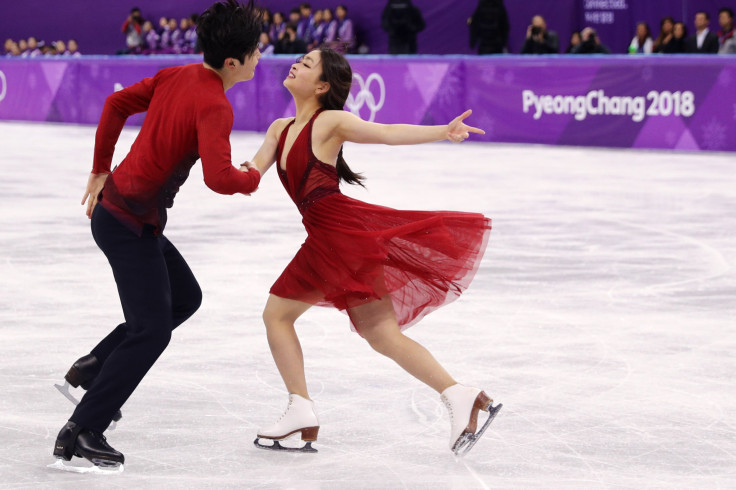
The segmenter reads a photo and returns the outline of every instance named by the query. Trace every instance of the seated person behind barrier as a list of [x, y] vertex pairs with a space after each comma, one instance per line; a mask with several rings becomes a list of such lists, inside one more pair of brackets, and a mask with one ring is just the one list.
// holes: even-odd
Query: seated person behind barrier
[[719, 46], [718, 36], [709, 30], [710, 17], [708, 13], [704, 11], [700, 11], [695, 14], [694, 24], [696, 29], [696, 33], [685, 39], [685, 48], [687, 53], [714, 54], [718, 52]]
[[596, 32], [592, 27], [586, 27], [581, 33], [581, 43], [572, 50], [570, 54], [610, 54], [611, 52], [609, 48], [600, 42]]
[[651, 54], [653, 50], [653, 42], [649, 25], [645, 22], [639, 22], [636, 27], [636, 34], [632, 40], [628, 48], [629, 54]]
[[540, 15], [535, 15], [532, 19], [531, 25], [527, 27], [526, 38], [521, 50], [521, 54], [554, 54], [559, 53], [559, 36], [553, 31], [548, 31], [545, 18]]
[[736, 40], [734, 28], [734, 13], [732, 9], [723, 7], [719, 12], [719, 22], [721, 29], [718, 34], [719, 40], [719, 54], [736, 54]]
[[274, 48], [274, 54], [305, 54], [307, 51], [307, 45], [302, 39], [298, 38], [296, 32], [297, 28], [296, 24], [289, 22], [286, 27], [285, 33], [283, 38], [277, 42]]
[[673, 17], [669, 16], [661, 18], [660, 25], [660, 29], [658, 37], [653, 41], [652, 52], [657, 53], [663, 52], [663, 47], [672, 40], [673, 36], [673, 31], [675, 22]]

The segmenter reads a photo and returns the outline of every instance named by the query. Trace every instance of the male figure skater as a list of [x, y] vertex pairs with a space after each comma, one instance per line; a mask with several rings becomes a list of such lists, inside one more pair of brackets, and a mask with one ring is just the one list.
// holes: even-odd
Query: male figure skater
[[[233, 122], [232, 108], [224, 93], [236, 83], [252, 79], [260, 55], [257, 47], [262, 21], [251, 0], [246, 6], [228, 0], [213, 5], [199, 17], [197, 32], [204, 56], [204, 63], [167, 68], [107, 98], [96, 134], [93, 168], [82, 203], [86, 202], [94, 239], [109, 261], [116, 281], [125, 319], [87, 355], [75, 362], [65, 378], [72, 385], [87, 388], [87, 392], [58, 436], [52, 454], [67, 462], [74, 456], [85, 458], [100, 468], [122, 468], [124, 456], [109, 445], [103, 434], [113, 418], [169, 343], [171, 332], [197, 310], [201, 302], [201, 289], [183, 257], [163, 234], [166, 221], [166, 212], [197, 159], [201, 158], [205, 183], [214, 191], [223, 194], [248, 194], [256, 190], [261, 174], [246, 163], [239, 170], [232, 165], [229, 138]], [[111, 174], [110, 169], [114, 148], [127, 117], [144, 111], [148, 114], [128, 155]]]

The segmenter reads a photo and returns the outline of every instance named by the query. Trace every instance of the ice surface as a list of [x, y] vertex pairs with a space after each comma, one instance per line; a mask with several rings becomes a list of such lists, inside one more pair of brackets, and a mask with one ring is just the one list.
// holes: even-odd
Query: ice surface
[[[314, 307], [299, 324], [309, 383], [321, 420], [318, 454], [278, 454], [253, 447], [257, 427], [273, 422], [283, 411], [287, 396], [270, 356], [260, 315], [270, 286], [298, 248], [305, 235], [297, 211], [271, 170], [254, 196], [219, 196], [205, 187], [198, 164], [171, 209], [167, 234], [188, 260], [204, 291], [202, 310], [176, 331], [170, 346], [123, 409], [124, 418], [107, 440], [126, 455], [126, 473], [113, 477], [67, 473], [48, 469], [55, 437], [73, 407], [54, 387], [69, 367], [122, 319], [111, 270], [91, 237], [81, 201], [92, 159], [95, 127], [0, 122], [0, 383], [0, 486], [10, 488], [297, 488], [301, 489], [388, 488], [734, 488], [736, 484], [736, 268], [736, 162], [733, 154], [685, 153], [517, 146], [469, 143], [395, 147], [347, 145], [344, 156], [353, 168], [367, 175], [368, 192], [351, 186], [345, 192], [360, 199], [400, 208], [480, 211], [494, 219], [487, 255], [467, 294], [406, 332], [428, 348], [459, 381], [484, 388], [504, 409], [466, 458], [457, 462], [448, 448], [449, 424], [438, 395], [369, 348], [349, 327], [344, 314]], [[237, 132], [232, 139], [235, 161], [246, 160], [256, 151], [263, 135]], [[121, 161], [137, 130], [125, 129], [114, 160]]]

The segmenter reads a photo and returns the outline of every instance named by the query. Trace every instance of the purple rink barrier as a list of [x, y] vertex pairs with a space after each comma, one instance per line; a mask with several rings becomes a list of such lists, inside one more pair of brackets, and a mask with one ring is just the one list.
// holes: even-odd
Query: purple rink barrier
[[[351, 57], [355, 78], [347, 108], [364, 119], [382, 123], [444, 124], [468, 108], [475, 110], [469, 122], [487, 131], [485, 136], [473, 135], [473, 139], [482, 141], [612, 147], [728, 151], [736, 151], [736, 57], [712, 56], [602, 56], [598, 57], [564, 56], [541, 57], [499, 56], [490, 57], [454, 56], [384, 57]], [[0, 59], [0, 120], [18, 120], [97, 124], [106, 97], [115, 90], [155, 74], [160, 68], [201, 61], [200, 57], [86, 57], [74, 59]], [[237, 85], [227, 92], [235, 113], [234, 129], [263, 132], [274, 119], [295, 114], [291, 97], [282, 84], [293, 59], [289, 57], [263, 57], [259, 63], [254, 80]], [[141, 125], [143, 114], [130, 117], [129, 124]]]

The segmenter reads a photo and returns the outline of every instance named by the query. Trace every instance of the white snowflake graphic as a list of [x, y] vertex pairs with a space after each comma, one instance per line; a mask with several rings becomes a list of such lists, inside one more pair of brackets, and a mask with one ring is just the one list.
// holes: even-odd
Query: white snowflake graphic
[[494, 65], [492, 65], [482, 71], [481, 79], [483, 83], [489, 84], [494, 82], [495, 78], [496, 69]]
[[409, 91], [413, 91], [416, 87], [416, 83], [413, 76], [412, 75], [409, 71], [406, 71], [404, 77], [403, 84], [405, 89]]
[[724, 147], [726, 139], [726, 127], [720, 123], [715, 119], [713, 119], [703, 127], [703, 146], [709, 150], [718, 150]]
[[478, 118], [478, 122], [468, 122], [472, 125], [484, 130], [486, 134], [486, 137], [491, 138], [495, 137], [495, 120], [491, 117], [487, 115], [483, 115], [482, 117]]
[[718, 80], [718, 82], [721, 86], [726, 87], [730, 86], [732, 80], [731, 76], [731, 72], [727, 70], [725, 70], [721, 75]]
[[641, 77], [643, 81], [649, 81], [652, 79], [653, 75], [653, 71], [651, 67], [646, 67], [642, 70], [641, 75]]

